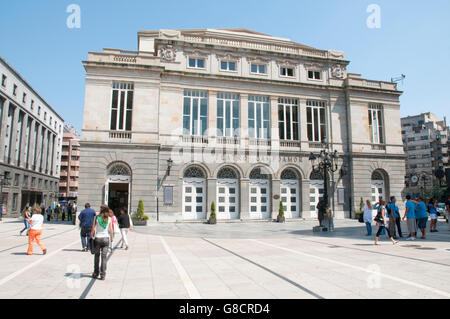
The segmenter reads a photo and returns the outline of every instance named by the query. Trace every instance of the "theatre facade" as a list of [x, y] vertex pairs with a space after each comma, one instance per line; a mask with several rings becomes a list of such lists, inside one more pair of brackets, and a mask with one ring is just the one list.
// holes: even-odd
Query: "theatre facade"
[[323, 173], [314, 171], [309, 156], [325, 148], [338, 154], [337, 170], [328, 173], [330, 201], [337, 218], [351, 218], [359, 208], [361, 199], [375, 201], [380, 197], [397, 196], [402, 207], [405, 167], [400, 121], [400, 93], [394, 83], [364, 79], [360, 75], [346, 72], [349, 62], [340, 51], [315, 49], [289, 40], [244, 29], [202, 29], [198, 30], [163, 30], [138, 32], [138, 51], [106, 49], [101, 52], [90, 52], [83, 64], [86, 71], [86, 88], [83, 126], [80, 147], [79, 204], [87, 202], [97, 209], [104, 202], [115, 210], [125, 208], [135, 214], [140, 199], [144, 202], [145, 212], [151, 220], [168, 221], [207, 220], [214, 202], [218, 220], [275, 219], [282, 200], [287, 219], [317, 219], [316, 205], [324, 193]]

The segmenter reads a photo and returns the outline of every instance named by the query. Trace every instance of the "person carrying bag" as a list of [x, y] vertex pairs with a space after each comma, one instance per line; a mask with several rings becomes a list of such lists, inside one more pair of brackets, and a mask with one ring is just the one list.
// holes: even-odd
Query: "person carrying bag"
[[[91, 233], [91, 238], [95, 238], [92, 246], [94, 247], [94, 271], [92, 275], [93, 278], [97, 278], [100, 274], [101, 280], [105, 280], [106, 275], [107, 261], [107, 254], [110, 242], [112, 240], [114, 231], [112, 227], [112, 221], [109, 215], [109, 207], [106, 205], [102, 205], [100, 209], [99, 215], [94, 218], [94, 222]], [[100, 258], [101, 256], [101, 265], [99, 268]]]

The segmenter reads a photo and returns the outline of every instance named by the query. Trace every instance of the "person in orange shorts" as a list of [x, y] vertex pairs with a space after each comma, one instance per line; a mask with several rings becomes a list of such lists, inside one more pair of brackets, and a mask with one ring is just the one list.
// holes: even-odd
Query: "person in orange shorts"
[[34, 240], [36, 240], [36, 242], [42, 250], [44, 255], [47, 253], [47, 249], [45, 247], [42, 243], [40, 239], [42, 232], [43, 218], [41, 208], [37, 207], [32, 210], [34, 211], [33, 212], [32, 217], [28, 219], [28, 221], [31, 226], [29, 233], [29, 243], [28, 248], [27, 255], [32, 255], [33, 253], [33, 248]]

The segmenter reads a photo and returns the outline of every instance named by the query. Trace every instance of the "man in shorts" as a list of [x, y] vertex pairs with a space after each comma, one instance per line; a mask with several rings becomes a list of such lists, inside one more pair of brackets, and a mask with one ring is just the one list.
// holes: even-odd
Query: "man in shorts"
[[421, 230], [422, 234], [421, 240], [422, 239], [426, 239], [426, 229], [428, 218], [427, 206], [426, 205], [422, 197], [419, 197], [417, 201], [412, 201], [416, 206], [415, 216], [417, 224], [417, 228]]
[[407, 240], [415, 240], [416, 230], [416, 221], [415, 214], [416, 204], [411, 200], [411, 196], [407, 195], [406, 197], [407, 201], [405, 207], [406, 207], [404, 217], [403, 215], [403, 220], [407, 219], [407, 223], [409, 234]]

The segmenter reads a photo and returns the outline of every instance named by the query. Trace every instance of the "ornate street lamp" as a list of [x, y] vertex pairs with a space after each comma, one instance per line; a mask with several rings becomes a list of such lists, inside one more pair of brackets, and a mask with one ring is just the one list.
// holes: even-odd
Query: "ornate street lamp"
[[328, 177], [328, 173], [335, 173], [338, 169], [337, 161], [338, 159], [338, 154], [337, 150], [332, 151], [334, 152], [329, 152], [327, 148], [327, 144], [325, 141], [321, 141], [324, 148], [320, 152], [317, 157], [312, 151], [309, 157], [310, 162], [311, 160], [313, 172], [322, 174], [324, 185], [324, 192], [322, 200], [319, 203], [318, 207], [321, 226], [322, 224], [323, 217], [326, 213], [326, 206], [329, 206], [328, 185], [329, 184]]
[[167, 176], [171, 175], [170, 174], [170, 171], [173, 165], [173, 161], [170, 157], [167, 161], [167, 166], [168, 164], [167, 169]]

